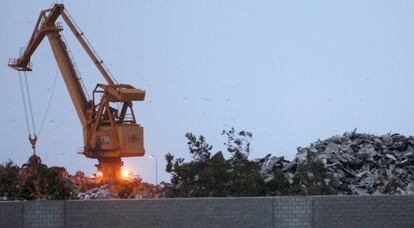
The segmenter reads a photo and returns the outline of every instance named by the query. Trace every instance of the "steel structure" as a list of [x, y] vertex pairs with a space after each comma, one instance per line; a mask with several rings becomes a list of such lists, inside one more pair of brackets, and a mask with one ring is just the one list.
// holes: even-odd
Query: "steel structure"
[[[130, 85], [116, 83], [103, 63], [65, 9], [63, 4], [55, 4], [52, 8], [41, 11], [34, 29], [26, 48], [17, 59], [10, 59], [9, 66], [18, 71], [32, 71], [31, 57], [43, 39], [47, 37], [51, 46], [53, 53], [83, 128], [84, 149], [80, 152], [89, 158], [97, 159], [99, 163], [97, 167], [104, 180], [120, 178], [122, 165], [123, 167], [122, 157], [144, 156], [143, 135], [143, 129], [137, 122], [132, 107], [132, 101], [143, 101], [145, 97], [145, 92]], [[61, 33], [64, 27], [56, 20], [61, 16], [108, 84], [97, 84], [92, 95], [92, 99], [88, 100], [83, 88], [77, 71]], [[115, 108], [118, 102], [119, 109]]]

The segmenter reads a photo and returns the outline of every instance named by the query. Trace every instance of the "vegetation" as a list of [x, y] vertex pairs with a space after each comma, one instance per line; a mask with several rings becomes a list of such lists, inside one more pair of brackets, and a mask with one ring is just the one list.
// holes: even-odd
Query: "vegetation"
[[15, 199], [19, 198], [18, 189], [18, 185], [19, 167], [15, 165], [12, 161], [9, 161], [5, 163], [0, 165], [0, 197], [8, 199]]
[[250, 150], [250, 143], [253, 136], [251, 132], [245, 131], [236, 132], [234, 128], [227, 131], [223, 131], [222, 135], [227, 138], [225, 145], [230, 156], [229, 159], [225, 159], [222, 152], [218, 151], [212, 157], [212, 152], [213, 146], [207, 143], [203, 136], [198, 136], [188, 133], [184, 136], [188, 139], [188, 146], [189, 152], [192, 156], [192, 160], [187, 162], [182, 158], [176, 158], [170, 153], [166, 155], [166, 171], [172, 175], [171, 181], [172, 189], [170, 193], [170, 197], [220, 197], [231, 196], [235, 197], [244, 196], [264, 196], [287, 195], [304, 195], [333, 194], [334, 190], [325, 182], [331, 178], [327, 176], [326, 171], [322, 163], [310, 160], [307, 164], [297, 167], [296, 174], [291, 184], [281, 169], [277, 169], [273, 171], [274, 178], [270, 181], [266, 183], [260, 175], [260, 166], [259, 162], [253, 160], [249, 160]]
[[28, 200], [43, 199], [62, 200], [71, 198], [73, 186], [71, 186], [71, 182], [65, 180], [65, 179], [62, 175], [62, 168], [58, 168], [54, 167], [50, 168], [41, 164], [35, 167], [25, 168], [20, 168], [11, 161], [8, 161], [0, 166], [0, 197], [9, 200]]
[[[293, 173], [288, 174], [279, 167], [272, 170], [273, 179], [265, 181], [260, 172], [264, 159], [250, 160], [252, 133], [247, 131], [237, 131], [233, 128], [221, 133], [225, 138], [226, 151], [213, 152], [213, 146], [208, 143], [205, 137], [187, 133], [186, 138], [191, 159], [187, 161], [183, 158], [176, 158], [171, 153], [165, 156], [167, 162], [166, 171], [171, 174], [171, 184], [163, 183], [157, 187], [141, 181], [125, 181], [107, 186], [108, 190], [115, 198], [156, 197], [222, 197], [302, 195], [336, 194], [332, 187], [335, 179], [329, 176], [323, 164], [310, 157], [307, 158], [307, 162], [293, 167]], [[41, 162], [39, 157], [34, 155], [21, 168], [9, 161], [0, 165], [0, 198], [10, 200], [30, 200], [43, 199], [60, 200], [77, 198], [75, 192], [84, 192], [99, 185], [87, 182], [82, 172], [78, 172], [75, 177], [76, 181], [70, 179], [64, 168], [55, 167], [49, 168]], [[390, 182], [386, 190], [390, 191], [398, 187], [398, 182]]]
[[322, 162], [316, 161], [312, 158], [308, 158], [308, 162], [303, 165], [298, 167], [294, 179], [293, 177], [293, 182], [290, 186], [290, 194], [297, 195], [324, 195], [335, 194], [335, 190], [328, 185], [329, 182], [333, 181], [333, 178], [329, 177], [324, 166]]

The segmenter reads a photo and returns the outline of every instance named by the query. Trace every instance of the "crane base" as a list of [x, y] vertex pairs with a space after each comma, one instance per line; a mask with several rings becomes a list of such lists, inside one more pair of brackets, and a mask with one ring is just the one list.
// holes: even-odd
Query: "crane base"
[[99, 163], [98, 165], [94, 165], [97, 167], [98, 171], [98, 176], [104, 181], [113, 180], [117, 180], [121, 178], [121, 168], [123, 165], [122, 159], [118, 158], [100, 158], [102, 159], [98, 159]]

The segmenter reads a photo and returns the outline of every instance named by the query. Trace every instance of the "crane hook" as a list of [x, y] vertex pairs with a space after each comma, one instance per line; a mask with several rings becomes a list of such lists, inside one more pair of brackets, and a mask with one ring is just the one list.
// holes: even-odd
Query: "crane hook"
[[33, 154], [36, 154], [36, 147], [37, 137], [35, 133], [33, 139], [30, 133], [29, 135], [29, 140], [32, 146], [33, 152]]

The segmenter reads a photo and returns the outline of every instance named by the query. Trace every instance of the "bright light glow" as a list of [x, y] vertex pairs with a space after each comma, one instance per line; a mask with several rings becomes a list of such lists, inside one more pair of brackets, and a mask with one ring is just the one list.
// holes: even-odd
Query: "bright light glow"
[[132, 172], [126, 169], [122, 169], [121, 172], [121, 177], [124, 179], [129, 179], [130, 176], [132, 176]]
[[103, 177], [103, 174], [100, 170], [98, 173], [98, 177], [101, 177], [99, 178]]

